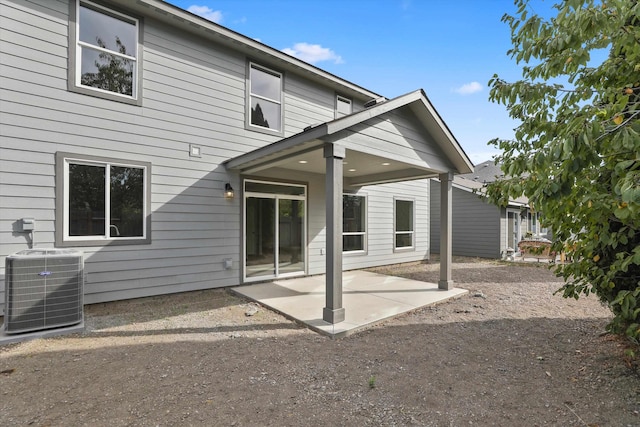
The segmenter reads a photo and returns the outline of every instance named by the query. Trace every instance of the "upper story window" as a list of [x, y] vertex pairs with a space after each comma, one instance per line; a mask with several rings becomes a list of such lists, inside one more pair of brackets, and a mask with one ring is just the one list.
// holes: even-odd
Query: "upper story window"
[[343, 197], [343, 252], [361, 252], [366, 251], [366, 199], [364, 196], [345, 194]]
[[394, 250], [413, 249], [415, 244], [414, 213], [414, 201], [405, 199], [395, 199], [394, 204], [395, 202], [394, 214], [395, 218], [394, 231]]
[[334, 117], [339, 118], [352, 113], [352, 103], [351, 99], [338, 95], [336, 97], [336, 113]]
[[282, 133], [282, 74], [251, 63], [249, 66], [249, 100], [250, 114], [249, 123], [250, 127], [268, 130], [278, 133]]
[[70, 72], [71, 88], [76, 91], [129, 103], [137, 103], [140, 98], [140, 66], [139, 43], [140, 23], [138, 19], [89, 1], [79, 1], [74, 9], [75, 25], [70, 25], [75, 50], [70, 61]]
[[150, 164], [57, 153], [57, 183], [61, 196], [57, 198], [57, 210], [61, 215], [59, 219], [62, 233], [56, 244], [63, 246], [76, 245], [100, 245], [108, 243], [150, 243], [148, 218], [149, 210]]

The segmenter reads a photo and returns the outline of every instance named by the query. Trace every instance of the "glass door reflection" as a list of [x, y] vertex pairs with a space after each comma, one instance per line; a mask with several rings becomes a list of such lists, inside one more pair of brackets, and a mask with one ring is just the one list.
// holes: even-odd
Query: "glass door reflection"
[[278, 199], [278, 216], [279, 220], [278, 225], [278, 275], [299, 272], [304, 272], [305, 267], [304, 262], [304, 219], [305, 205], [304, 200]]
[[246, 277], [271, 276], [275, 276], [276, 272], [275, 265], [275, 249], [276, 245], [275, 234], [275, 205], [275, 198], [248, 197], [246, 200]]

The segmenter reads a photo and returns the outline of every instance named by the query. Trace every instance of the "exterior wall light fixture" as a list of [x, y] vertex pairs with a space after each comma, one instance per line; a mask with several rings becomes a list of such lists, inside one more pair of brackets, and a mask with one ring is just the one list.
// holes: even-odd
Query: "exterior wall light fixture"
[[225, 184], [224, 197], [227, 199], [233, 199], [234, 197], [234, 191], [229, 182]]

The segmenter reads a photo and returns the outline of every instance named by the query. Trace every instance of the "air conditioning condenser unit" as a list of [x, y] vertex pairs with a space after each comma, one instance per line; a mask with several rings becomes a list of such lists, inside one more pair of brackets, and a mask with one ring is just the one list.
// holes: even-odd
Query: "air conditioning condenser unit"
[[11, 334], [36, 331], [73, 325], [83, 322], [84, 260], [82, 252], [62, 249], [30, 249], [6, 256], [4, 333]]

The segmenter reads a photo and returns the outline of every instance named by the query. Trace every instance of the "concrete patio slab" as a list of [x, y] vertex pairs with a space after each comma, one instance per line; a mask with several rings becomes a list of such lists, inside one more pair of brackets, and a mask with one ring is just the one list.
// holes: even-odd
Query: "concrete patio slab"
[[231, 288], [234, 292], [259, 303], [305, 325], [311, 329], [334, 338], [340, 338], [388, 318], [425, 306], [432, 305], [465, 294], [467, 290], [456, 288], [447, 291], [438, 289], [437, 284], [390, 276], [359, 270], [343, 272], [343, 306], [345, 310], [345, 321], [331, 325], [322, 319], [322, 312], [325, 305], [325, 276], [321, 275], [244, 285]]

